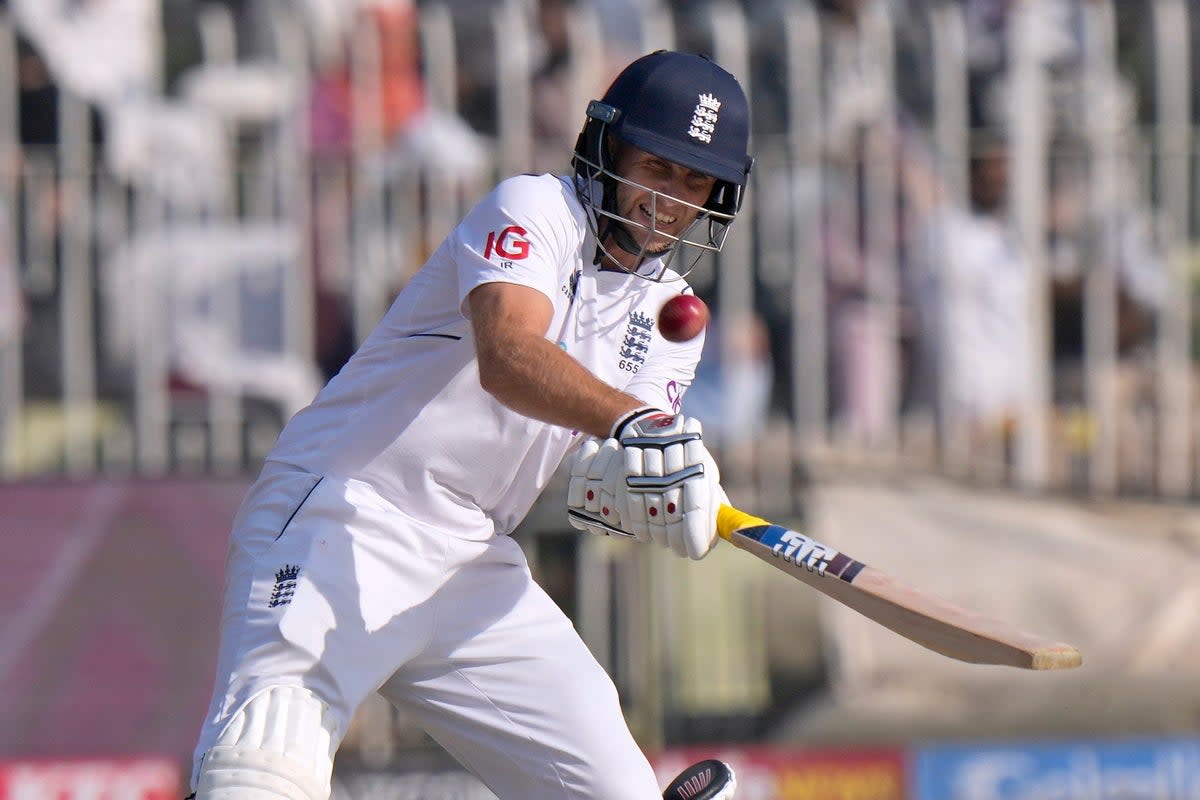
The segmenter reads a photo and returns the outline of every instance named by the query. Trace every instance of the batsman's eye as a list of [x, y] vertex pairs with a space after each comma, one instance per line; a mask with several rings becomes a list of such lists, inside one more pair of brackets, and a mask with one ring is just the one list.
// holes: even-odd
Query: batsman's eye
[[686, 184], [689, 191], [697, 194], [711, 192], [713, 180], [707, 176], [697, 173], [690, 173], [686, 180]]

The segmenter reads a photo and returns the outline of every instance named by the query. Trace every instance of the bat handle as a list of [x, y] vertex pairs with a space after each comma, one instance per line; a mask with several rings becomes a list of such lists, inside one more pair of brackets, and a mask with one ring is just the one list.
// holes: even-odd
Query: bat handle
[[740, 529], [757, 526], [769, 525], [770, 523], [763, 519], [739, 510], [727, 504], [722, 503], [718, 511], [717, 520], [717, 532], [723, 539], [730, 540], [733, 533]]

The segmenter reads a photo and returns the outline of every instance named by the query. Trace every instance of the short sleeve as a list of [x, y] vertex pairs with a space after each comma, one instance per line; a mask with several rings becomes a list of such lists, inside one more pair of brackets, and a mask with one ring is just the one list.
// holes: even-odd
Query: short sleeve
[[558, 287], [574, 265], [581, 239], [561, 181], [548, 176], [520, 176], [508, 179], [475, 206], [457, 228], [453, 241], [460, 307], [466, 316], [465, 300], [472, 290], [486, 283], [501, 282], [528, 286], [541, 292], [554, 302], [559, 295]]
[[679, 413], [684, 394], [694, 381], [704, 342], [704, 333], [692, 340], [681, 344], [672, 344], [658, 337], [654, 343], [656, 351], [655, 357], [649, 360], [625, 388], [625, 391], [649, 405], [674, 413]]

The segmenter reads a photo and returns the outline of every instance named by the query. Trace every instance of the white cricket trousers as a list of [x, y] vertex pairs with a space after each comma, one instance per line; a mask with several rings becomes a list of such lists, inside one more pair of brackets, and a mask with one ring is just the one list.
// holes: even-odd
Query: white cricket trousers
[[598, 800], [656, 800], [661, 797], [652, 769], [627, 728], [612, 681], [589, 652], [569, 620], [534, 581], [518, 543], [503, 535], [479, 543], [420, 525], [361, 482], [320, 477], [279, 464], [268, 464], [238, 511], [230, 542], [215, 689], [196, 749], [193, 788], [201, 758], [236, 713], [253, 697], [271, 686], [305, 686], [331, 707], [339, 743], [357, 706], [376, 689], [409, 716], [503, 800], [586, 798]]

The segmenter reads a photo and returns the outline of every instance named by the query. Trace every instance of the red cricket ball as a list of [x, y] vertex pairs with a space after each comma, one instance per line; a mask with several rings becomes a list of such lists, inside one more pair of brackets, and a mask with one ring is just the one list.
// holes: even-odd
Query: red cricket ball
[[705, 303], [693, 294], [680, 294], [666, 301], [660, 310], [658, 317], [658, 326], [663, 337], [672, 342], [683, 342], [693, 339], [703, 331], [709, 320], [709, 311]]

